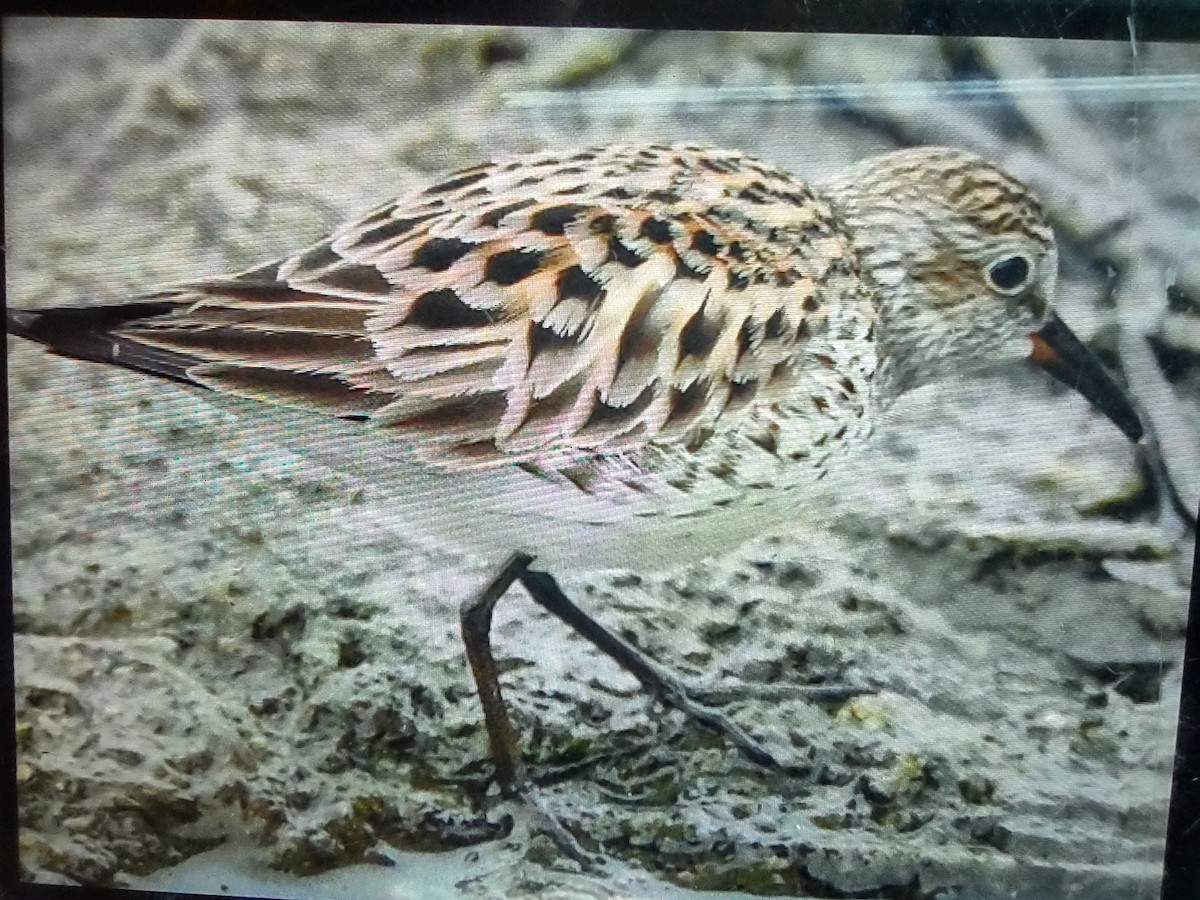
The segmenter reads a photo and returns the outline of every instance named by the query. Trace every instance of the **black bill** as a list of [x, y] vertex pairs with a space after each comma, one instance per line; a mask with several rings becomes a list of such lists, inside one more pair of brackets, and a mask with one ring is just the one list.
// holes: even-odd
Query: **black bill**
[[1138, 442], [1144, 434], [1143, 427], [1130, 396], [1106, 369], [1094, 353], [1084, 345], [1057, 315], [1052, 315], [1049, 321], [1038, 331], [1031, 334], [1034, 346], [1029, 358], [1036, 365], [1079, 393], [1110, 420], [1132, 441]]

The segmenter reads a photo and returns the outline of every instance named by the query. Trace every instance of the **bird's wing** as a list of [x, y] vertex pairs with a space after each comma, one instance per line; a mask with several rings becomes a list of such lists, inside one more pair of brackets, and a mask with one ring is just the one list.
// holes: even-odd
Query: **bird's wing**
[[195, 383], [234, 395], [346, 416], [368, 418], [436, 463], [457, 467], [523, 461], [554, 470], [663, 443], [698, 446], [713, 432], [716, 419], [786, 395], [795, 388], [798, 359], [828, 345], [831, 309], [855, 293], [855, 256], [824, 205], [805, 185], [745, 155], [685, 147], [611, 148], [560, 157], [544, 154], [470, 168], [403, 200], [382, 206], [296, 256], [240, 275], [195, 284], [149, 297], [172, 311], [116, 323], [107, 334], [129, 344], [126, 354], [164, 354]]

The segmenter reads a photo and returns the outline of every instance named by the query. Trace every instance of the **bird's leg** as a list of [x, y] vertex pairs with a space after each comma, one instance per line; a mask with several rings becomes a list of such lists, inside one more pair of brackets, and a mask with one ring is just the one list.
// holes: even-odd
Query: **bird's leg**
[[507, 560], [490, 583], [476, 597], [462, 605], [462, 632], [483, 708], [497, 779], [503, 791], [510, 796], [520, 795], [526, 782], [517, 739], [501, 694], [489, 633], [493, 606], [515, 580], [521, 583], [534, 601], [561, 620], [635, 677], [652, 696], [722, 736], [753, 762], [764, 767], [779, 767], [778, 761], [748, 733], [713, 706], [728, 701], [735, 692], [738, 696], [753, 695], [768, 700], [802, 698], [811, 702], [837, 704], [856, 696], [874, 692], [872, 688], [845, 684], [831, 684], [784, 687], [772, 685], [755, 689], [745, 686], [735, 689], [691, 686], [624, 639], [605, 628], [568, 599], [550, 573], [527, 568], [534, 558], [527, 553], [515, 553]]
[[481, 703], [497, 782], [505, 796], [515, 796], [525, 784], [525, 774], [518, 743], [501, 691], [496, 664], [491, 645], [490, 636], [493, 609], [498, 601], [534, 558], [528, 554], [514, 553], [503, 564], [489, 583], [460, 607], [460, 626], [466, 652]]
[[696, 700], [694, 693], [677, 676], [632, 645], [598, 623], [566, 597], [554, 578], [546, 572], [527, 569], [527, 563], [516, 572], [516, 577], [539, 605], [556, 616], [640, 681], [643, 688], [664, 704], [673, 707], [699, 723], [721, 735], [753, 762], [764, 767], [779, 767], [774, 757], [743, 729], [719, 711]]
[[527, 568], [534, 558], [527, 553], [513, 553], [484, 587], [461, 606], [462, 638], [484, 712], [484, 722], [500, 789], [508, 797], [520, 797], [527, 783], [520, 748], [502, 693], [491, 641], [492, 609], [516, 580], [520, 582], [537, 604], [552, 613], [637, 679], [655, 700], [674, 708], [721, 735], [758, 766], [778, 767], [774, 757], [726, 715], [696, 699], [696, 694], [673, 673], [592, 618], [572, 602], [549, 573]]
[[530, 791], [516, 736], [500, 688], [497, 668], [490, 640], [492, 613], [496, 603], [525, 570], [534, 557], [523, 553], [514, 553], [503, 564], [489, 583], [474, 596], [463, 603], [460, 609], [460, 625], [466, 651], [482, 706], [497, 780], [504, 797], [519, 801], [534, 818], [533, 826], [548, 835], [566, 855], [588, 870], [596, 870], [598, 861], [585, 852], [566, 828], [547, 810]]
[[779, 766], [774, 757], [743, 729], [718, 710], [695, 699], [697, 694], [673, 673], [593, 619], [566, 597], [551, 574], [527, 568], [534, 558], [526, 553], [513, 553], [484, 588], [462, 605], [460, 612], [462, 635], [482, 706], [497, 779], [503, 793], [511, 798], [523, 795], [527, 782], [518, 742], [503, 698], [489, 636], [493, 607], [513, 583], [519, 580], [533, 599], [633, 675], [653, 697], [721, 735], [753, 762], [768, 768]]
[[[597, 861], [584, 852], [566, 828], [538, 802], [529, 785], [517, 739], [502, 694], [490, 639], [492, 613], [497, 601], [518, 580], [536, 603], [557, 617], [632, 675], [659, 701], [680, 711], [702, 725], [718, 733], [755, 764], [776, 769], [780, 764], [754, 738], [722, 713], [699, 699], [704, 692], [691, 688], [670, 671], [590, 617], [565, 595], [550, 573], [527, 568], [535, 557], [519, 552], [511, 555], [488, 583], [476, 595], [463, 603], [460, 612], [462, 636], [483, 709], [497, 781], [504, 796], [521, 802], [535, 817], [534, 825], [549, 836], [569, 856], [588, 869], [596, 869]], [[864, 689], [832, 686], [814, 689], [814, 697], [822, 690], [841, 699], [863, 693]]]

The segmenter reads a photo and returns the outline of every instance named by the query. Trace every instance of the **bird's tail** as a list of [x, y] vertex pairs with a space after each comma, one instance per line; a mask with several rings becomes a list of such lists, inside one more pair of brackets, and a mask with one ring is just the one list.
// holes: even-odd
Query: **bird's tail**
[[44, 345], [52, 352], [67, 357], [121, 366], [152, 375], [193, 384], [187, 370], [198, 362], [195, 357], [155, 347], [122, 334], [122, 326], [138, 321], [171, 313], [179, 304], [166, 300], [145, 300], [112, 305], [46, 308], [41, 310], [14, 308], [6, 309], [7, 330], [9, 334]]

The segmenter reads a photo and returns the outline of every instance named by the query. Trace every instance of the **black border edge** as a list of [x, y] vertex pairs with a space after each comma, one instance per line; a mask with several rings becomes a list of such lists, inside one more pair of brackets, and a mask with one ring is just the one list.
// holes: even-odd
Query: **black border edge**
[[[16, 760], [15, 631], [12, 570], [10, 456], [7, 351], [0, 363], [0, 373], [3, 377], [0, 392], [4, 402], [0, 414], [0, 427], [4, 440], [3, 451], [0, 455], [0, 469], [3, 475], [3, 486], [0, 492], [0, 533], [3, 537], [5, 550], [0, 568], [3, 572], [4, 581], [0, 617], [0, 898], [17, 896], [22, 886], [19, 881], [18, 808]], [[7, 253], [0, 253], [0, 283], [3, 287], [5, 305], [7, 308]], [[0, 189], [0, 223], [8, 221], [4, 215], [6, 194]], [[5, 40], [5, 23], [0, 19], [0, 48]], [[3, 68], [0, 66], [0, 94], [3, 88]]]
[[376, 0], [171, 0], [167, 4], [150, 0], [7, 0], [5, 14], [39, 16], [112, 16], [220, 19], [422, 23], [513, 26], [605, 27], [662, 30], [720, 30], [782, 32], [831, 32], [896, 35], [974, 36], [1125, 41], [1200, 41], [1200, 4], [1193, 0], [977, 0], [693, 0], [409, 0], [392, 5]]
[[[0, 897], [15, 896], [19, 883], [19, 850], [18, 846], [15, 693], [15, 629], [12, 574], [11, 491], [9, 456], [8, 373], [6, 352], [0, 363], [0, 394], [4, 401], [0, 416], [0, 427], [4, 440], [3, 451], [0, 455], [0, 470], [3, 476], [3, 486], [0, 492], [0, 533], [3, 537], [5, 550], [0, 568], [3, 572], [4, 580], [0, 618]], [[3, 287], [5, 303], [7, 307], [7, 253], [0, 253], [0, 283]], [[0, 223], [5, 222], [5, 192], [0, 189]], [[5, 38], [5, 23], [0, 19], [0, 48]], [[0, 94], [3, 89], [3, 75], [0, 73]]]
[[1187, 613], [1184, 658], [1181, 673], [1181, 688], [1164, 859], [1161, 900], [1196, 900], [1200, 895], [1200, 577], [1200, 540], [1197, 540], [1193, 559], [1190, 602]]

